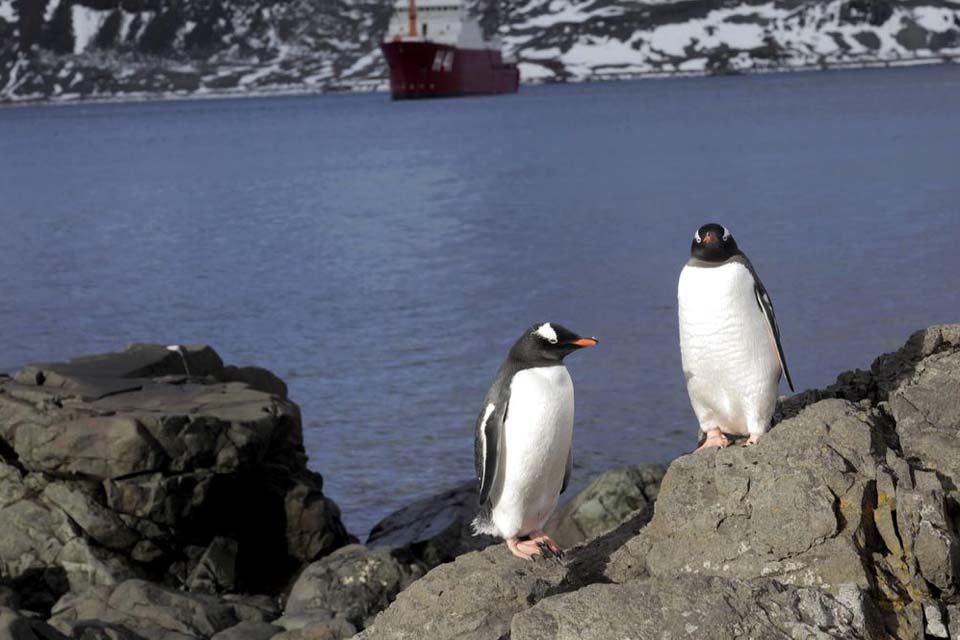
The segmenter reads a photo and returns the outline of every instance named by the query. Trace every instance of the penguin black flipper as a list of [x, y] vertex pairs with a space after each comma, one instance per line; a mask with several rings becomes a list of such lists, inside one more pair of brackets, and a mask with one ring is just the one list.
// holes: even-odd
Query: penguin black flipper
[[488, 394], [487, 400], [477, 419], [475, 431], [475, 469], [479, 484], [478, 501], [482, 506], [487, 502], [497, 474], [502, 439], [503, 427], [507, 417], [510, 393], [508, 384], [499, 384], [499, 379]]
[[572, 472], [572, 450], [568, 453], [564, 476], [563, 479], [560, 494], [564, 493], [568, 487]]
[[743, 256], [745, 264], [753, 276], [755, 293], [758, 304], [764, 316], [771, 334], [774, 340], [779, 361], [791, 392], [795, 391], [792, 381], [786, 362], [781, 340], [780, 332], [776, 319], [772, 301], [767, 291], [751, 263]]

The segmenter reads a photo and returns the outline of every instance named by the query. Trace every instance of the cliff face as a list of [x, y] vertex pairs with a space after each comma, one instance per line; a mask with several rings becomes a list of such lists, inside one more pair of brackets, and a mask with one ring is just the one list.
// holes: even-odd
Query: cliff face
[[[377, 46], [385, 33], [391, 10], [390, 0], [75, 0], [0, 0], [0, 101], [165, 95], [185, 95], [272, 90], [318, 91], [381, 85], [387, 71]], [[520, 61], [523, 80], [572, 80], [649, 73], [703, 72], [714, 73], [803, 66], [949, 58], [960, 55], [960, 4], [944, 0], [922, 0], [910, 3], [887, 0], [785, 0], [726, 2], [690, 0], [676, 2], [617, 0], [538, 0], [501, 2], [470, 0], [489, 33], [497, 24], [507, 50]]]

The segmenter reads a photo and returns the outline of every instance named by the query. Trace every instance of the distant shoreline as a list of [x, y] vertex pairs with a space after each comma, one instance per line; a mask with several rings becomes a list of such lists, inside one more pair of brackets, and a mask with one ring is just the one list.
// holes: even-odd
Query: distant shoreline
[[[389, 91], [388, 78], [374, 78], [312, 88], [301, 85], [278, 85], [274, 88], [265, 87], [254, 90], [235, 88], [216, 90], [205, 89], [189, 92], [132, 92], [106, 96], [73, 94], [42, 98], [26, 98], [15, 100], [0, 100], [0, 109], [7, 108], [46, 106], [54, 107], [76, 105], [158, 102], [189, 100], [212, 100], [323, 95], [347, 93], [385, 93]], [[820, 71], [890, 68], [944, 64], [960, 64], [960, 56], [929, 56], [903, 59], [839, 62], [762, 67], [718, 72], [694, 70], [595, 73], [587, 77], [557, 80], [545, 79], [522, 80], [520, 84], [528, 86], [555, 84], [574, 84], [672, 78], [677, 77], [737, 76]]]

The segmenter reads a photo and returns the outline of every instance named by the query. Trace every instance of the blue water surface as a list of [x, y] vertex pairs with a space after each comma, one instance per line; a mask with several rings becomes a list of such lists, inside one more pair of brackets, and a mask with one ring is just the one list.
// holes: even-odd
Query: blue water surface
[[727, 225], [761, 273], [777, 307], [786, 353], [798, 389], [828, 385], [841, 370], [867, 366], [878, 353], [897, 348], [915, 328], [960, 320], [957, 275], [960, 271], [960, 66], [526, 87], [516, 96], [394, 103], [384, 94], [340, 95], [0, 109], [0, 369], [123, 347], [129, 342], [210, 343], [231, 363], [267, 366], [285, 379], [303, 410], [307, 451], [352, 530], [362, 538], [377, 519], [406, 503], [472, 476], [472, 427], [483, 396], [511, 342], [531, 323], [552, 319], [602, 342], [567, 361], [577, 389], [575, 489], [601, 470], [634, 462], [666, 461], [693, 446], [696, 426], [680, 371], [676, 322], [676, 281], [695, 229], [708, 220]]

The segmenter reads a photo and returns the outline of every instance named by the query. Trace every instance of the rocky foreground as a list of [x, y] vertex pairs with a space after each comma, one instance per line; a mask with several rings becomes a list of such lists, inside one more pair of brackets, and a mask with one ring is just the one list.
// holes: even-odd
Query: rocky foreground
[[136, 345], [125, 352], [25, 367], [12, 378], [0, 378], [0, 638], [164, 639], [213, 638], [219, 640], [375, 638], [579, 639], [638, 638], [960, 638], [960, 443], [960, 325], [942, 325], [916, 333], [900, 351], [877, 358], [870, 370], [842, 373], [835, 385], [784, 399], [775, 428], [754, 448], [733, 447], [679, 458], [667, 468], [640, 465], [607, 473], [555, 513], [546, 529], [571, 549], [562, 561], [521, 562], [492, 540], [468, 535], [474, 500], [472, 482], [409, 506], [382, 521], [362, 546], [344, 531], [337, 507], [322, 491], [322, 478], [306, 469], [298, 412], [281, 381], [264, 369], [225, 367], [212, 348], [196, 347], [177, 352], [155, 345]]

